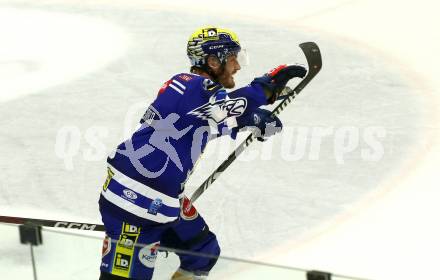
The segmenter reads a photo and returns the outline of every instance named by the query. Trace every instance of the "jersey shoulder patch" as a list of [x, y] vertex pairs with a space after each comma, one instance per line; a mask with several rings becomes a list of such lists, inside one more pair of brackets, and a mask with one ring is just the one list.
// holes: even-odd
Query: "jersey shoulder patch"
[[207, 78], [205, 78], [202, 82], [202, 86], [205, 91], [214, 92], [219, 90], [223, 88], [220, 84], [213, 81]]
[[212, 94], [220, 90], [224, 89], [222, 85], [208, 78], [201, 76], [199, 76], [197, 75], [195, 80], [197, 81], [197, 87], [201, 90], [207, 92], [208, 94]]
[[163, 93], [168, 89], [179, 94], [183, 95], [188, 87], [188, 83], [189, 83], [193, 80], [193, 76], [189, 74], [183, 73], [182, 74], [178, 74], [174, 76], [163, 84], [161, 88], [159, 90], [158, 95], [162, 94]]
[[194, 90], [202, 92], [206, 92], [210, 95], [214, 94], [220, 90], [224, 89], [222, 85], [218, 83], [213, 81], [210, 79], [199, 75], [187, 73], [181, 73], [174, 76], [163, 84], [158, 93], [158, 95], [164, 93], [167, 89], [173, 92], [183, 95], [188, 88], [190, 87]]
[[191, 81], [194, 77], [194, 76], [190, 74], [183, 73], [181, 74], [176, 75], [176, 78], [185, 82], [187, 82]]

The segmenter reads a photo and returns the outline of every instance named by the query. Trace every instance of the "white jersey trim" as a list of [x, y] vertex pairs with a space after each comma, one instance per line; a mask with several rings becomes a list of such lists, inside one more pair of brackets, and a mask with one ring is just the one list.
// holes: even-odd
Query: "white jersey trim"
[[102, 192], [103, 197], [110, 202], [126, 211], [139, 217], [145, 219], [160, 223], [166, 223], [171, 222], [177, 219], [177, 217], [169, 217], [157, 212], [157, 215], [148, 214], [148, 209], [143, 208], [124, 199], [115, 194], [108, 189]]
[[108, 166], [114, 174], [112, 178], [120, 184], [138, 193], [143, 196], [148, 198], [154, 200], [158, 198], [161, 199], [163, 204], [170, 207], [176, 208], [180, 208], [180, 203], [178, 199], [167, 195], [153, 189], [146, 185], [134, 180], [131, 178], [120, 172], [115, 168], [109, 164]]
[[178, 81], [174, 79], [173, 78], [172, 82], [179, 86], [184, 90], [187, 88], [183, 85], [183, 84]]
[[185, 93], [180, 89], [178, 88], [174, 85], [173, 84], [169, 84], [169, 86], [182, 95]]

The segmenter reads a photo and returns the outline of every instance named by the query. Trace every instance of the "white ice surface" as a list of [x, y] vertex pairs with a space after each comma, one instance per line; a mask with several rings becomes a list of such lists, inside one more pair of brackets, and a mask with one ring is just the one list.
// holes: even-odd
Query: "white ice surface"
[[[251, 64], [237, 75], [237, 84], [244, 85], [252, 78], [281, 63], [305, 62], [297, 46], [302, 41], [316, 41], [321, 47], [324, 63], [323, 70], [282, 116], [286, 128], [284, 134], [263, 145], [255, 144], [246, 155], [231, 166], [196, 204], [219, 240], [224, 255], [376, 279], [426, 279], [436, 267], [440, 232], [437, 177], [439, 163], [438, 112], [439, 87], [438, 74], [440, 39], [434, 27], [439, 25], [437, 1], [323, 1], [222, 1], [222, 6], [193, 1], [59, 1], [2, 1], [0, 5], [1, 40], [0, 57], [0, 171], [0, 214], [84, 221], [99, 222], [96, 200], [105, 175], [105, 156], [124, 136], [123, 129], [133, 125], [163, 82], [176, 72], [186, 71], [185, 41], [194, 28], [207, 24], [221, 25], [234, 29], [245, 43], [251, 57]], [[66, 279], [96, 279], [100, 242], [93, 240], [82, 247], [55, 236], [36, 252], [46, 279], [67, 271]], [[339, 159], [335, 155], [335, 133], [323, 139], [318, 159], [310, 151], [310, 130], [305, 133], [305, 149], [299, 149], [301, 136], [298, 128], [332, 128], [337, 131], [344, 127], [353, 127], [363, 133], [367, 127], [383, 127], [387, 135], [381, 139], [385, 155], [378, 161], [365, 161], [361, 153], [367, 146], [362, 140], [359, 148]], [[0, 248], [0, 269], [2, 276], [13, 275], [13, 279], [31, 279], [27, 248], [18, 245], [15, 229], [1, 227], [3, 244]], [[62, 160], [59, 156], [65, 151], [56, 145], [57, 136], [66, 127], [81, 135], [72, 162]], [[221, 160], [219, 146], [212, 145], [188, 185], [197, 186]], [[171, 259], [170, 264], [163, 263], [158, 275], [168, 275], [176, 260]], [[247, 269], [236, 270], [234, 276], [246, 278]], [[290, 162], [286, 153], [293, 157], [303, 150], [305, 154]], [[54, 252], [60, 243], [69, 254]], [[215, 273], [225, 275], [221, 262]], [[91, 142], [95, 132], [102, 144]], [[73, 262], [81, 262], [81, 269], [74, 268]]]

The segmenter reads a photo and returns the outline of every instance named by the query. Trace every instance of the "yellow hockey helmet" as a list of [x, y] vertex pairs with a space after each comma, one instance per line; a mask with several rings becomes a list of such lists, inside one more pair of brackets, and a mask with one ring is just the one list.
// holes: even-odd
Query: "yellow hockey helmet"
[[197, 30], [189, 37], [187, 45], [187, 55], [190, 60], [191, 66], [202, 67], [206, 62], [206, 58], [211, 55], [215, 55], [223, 63], [229, 54], [233, 54], [237, 55], [241, 51], [241, 46], [237, 35], [232, 31], [227, 29], [208, 26], [209, 27], [204, 27]]

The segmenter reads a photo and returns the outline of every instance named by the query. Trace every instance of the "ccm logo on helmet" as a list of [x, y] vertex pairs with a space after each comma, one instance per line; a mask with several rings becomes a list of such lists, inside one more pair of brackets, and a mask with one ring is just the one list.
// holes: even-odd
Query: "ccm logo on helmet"
[[214, 50], [215, 49], [219, 49], [224, 47], [224, 45], [218, 45], [214, 46], [210, 46], [209, 49]]

